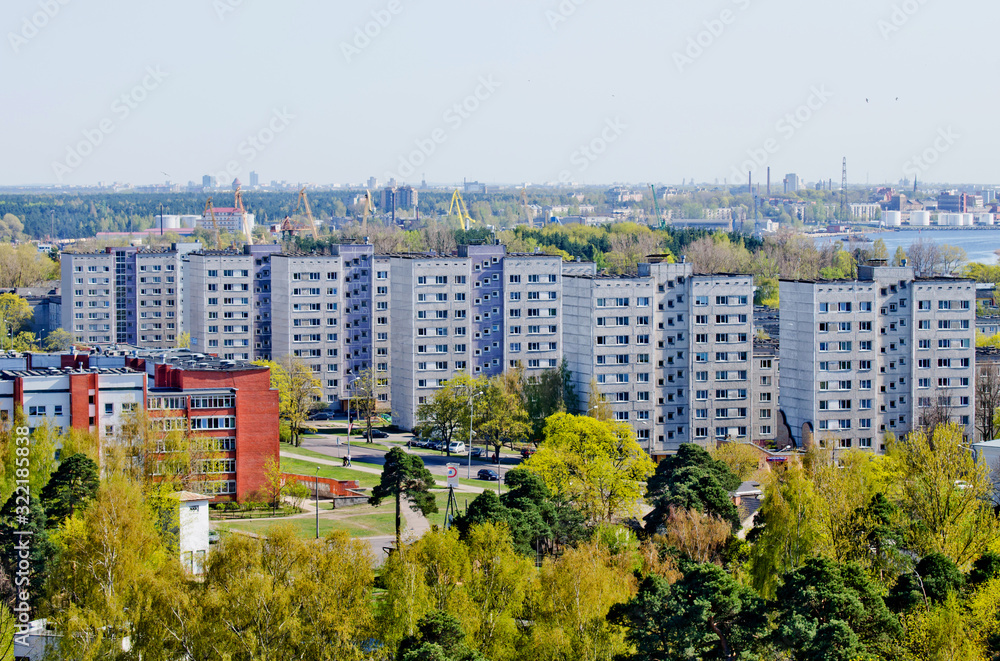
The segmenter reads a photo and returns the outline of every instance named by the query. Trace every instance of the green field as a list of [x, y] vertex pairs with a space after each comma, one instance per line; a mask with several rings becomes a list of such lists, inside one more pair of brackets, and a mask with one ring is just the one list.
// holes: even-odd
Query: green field
[[[344, 511], [350, 513], [338, 518], [325, 518], [322, 513], [319, 522], [321, 536], [332, 530], [342, 530], [357, 538], [394, 535], [395, 526], [395, 513], [391, 503], [384, 503], [379, 509], [368, 506], [360, 506]], [[314, 516], [283, 520], [279, 519], [241, 522], [219, 522], [217, 527], [219, 531], [236, 530], [258, 534], [266, 534], [267, 530], [276, 525], [288, 525], [293, 528], [297, 536], [310, 538], [315, 536], [316, 525]]]
[[357, 480], [361, 488], [372, 489], [379, 481], [379, 475], [354, 470], [347, 468], [317, 464], [310, 461], [281, 457], [281, 471], [311, 477], [316, 475], [316, 468], [319, 467], [319, 477], [341, 480]]

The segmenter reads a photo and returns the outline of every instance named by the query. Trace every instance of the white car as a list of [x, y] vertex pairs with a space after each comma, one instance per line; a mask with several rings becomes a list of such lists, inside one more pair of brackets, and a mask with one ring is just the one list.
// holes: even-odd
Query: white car
[[462, 454], [466, 452], [466, 446], [464, 442], [458, 441], [453, 441], [449, 444], [448, 451], [452, 453]]

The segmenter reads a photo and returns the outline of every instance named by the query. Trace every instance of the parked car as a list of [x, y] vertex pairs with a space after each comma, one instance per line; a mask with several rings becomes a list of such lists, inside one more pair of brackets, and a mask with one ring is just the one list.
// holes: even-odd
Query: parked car
[[531, 457], [532, 455], [536, 453], [536, 449], [532, 448], [525, 448], [521, 450], [521, 454], [522, 458], [527, 459]]
[[447, 448], [450, 453], [464, 454], [466, 451], [466, 446], [464, 442], [460, 441], [452, 441]]
[[371, 438], [388, 438], [389, 434], [384, 431], [379, 429], [371, 429]]
[[477, 458], [481, 458], [485, 457], [487, 453], [484, 448], [477, 447], [472, 449], [472, 457]]
[[334, 419], [334, 414], [326, 411], [320, 411], [322, 412], [317, 412], [310, 415], [308, 419], [315, 421], [326, 421]]
[[499, 477], [496, 471], [489, 469], [480, 469], [477, 475], [479, 479], [491, 481], [497, 481]]

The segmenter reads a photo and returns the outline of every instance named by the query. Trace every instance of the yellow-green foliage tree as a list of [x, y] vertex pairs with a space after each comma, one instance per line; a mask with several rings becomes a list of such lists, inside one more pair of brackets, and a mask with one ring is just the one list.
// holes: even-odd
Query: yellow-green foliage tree
[[519, 645], [522, 651], [520, 658], [526, 661], [559, 661], [565, 659], [577, 659], [581, 661], [605, 661], [627, 652], [629, 647], [625, 640], [625, 629], [608, 621], [606, 616], [613, 605], [624, 602], [634, 596], [637, 585], [628, 556], [614, 555], [599, 541], [591, 541], [569, 549], [559, 558], [546, 560], [539, 572], [528, 602], [528, 617], [534, 624], [528, 635], [528, 639]]
[[631, 428], [626, 424], [597, 420], [590, 417], [561, 413], [551, 416], [546, 422], [543, 441], [537, 452], [524, 464], [524, 468], [538, 474], [552, 492], [574, 504], [592, 522], [609, 522], [618, 517], [637, 514], [645, 486], [645, 480], [654, 472], [654, 464], [638, 443]]
[[287, 422], [291, 430], [292, 445], [300, 445], [300, 429], [312, 412], [317, 409], [319, 400], [322, 394], [322, 384], [309, 367], [299, 359], [286, 355], [280, 362], [265, 360], [255, 360], [253, 364], [270, 368], [270, 377], [271, 387], [279, 391], [279, 414], [281, 419]]
[[889, 456], [900, 476], [900, 506], [911, 518], [910, 545], [922, 555], [932, 552], [941, 552], [961, 567], [966, 566], [1000, 538], [1000, 523], [991, 505], [992, 485], [988, 466], [975, 460], [971, 452], [965, 447], [963, 438], [964, 428], [954, 423], [936, 426], [933, 431], [915, 430], [904, 439], [888, 444]]

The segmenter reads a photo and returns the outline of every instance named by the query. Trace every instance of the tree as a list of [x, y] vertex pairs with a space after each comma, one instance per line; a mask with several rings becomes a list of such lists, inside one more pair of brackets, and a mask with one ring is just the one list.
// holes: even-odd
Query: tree
[[285, 481], [281, 470], [280, 463], [275, 457], [271, 457], [265, 462], [264, 471], [264, 482], [263, 491], [269, 505], [271, 506], [272, 512], [276, 512], [281, 502], [281, 498], [285, 488]]
[[610, 405], [605, 400], [599, 389], [596, 377], [592, 377], [588, 389], [588, 393], [587, 410], [585, 414], [598, 420], [607, 421], [612, 420], [613, 417]]
[[628, 602], [612, 608], [608, 618], [613, 622], [628, 627], [627, 640], [635, 646], [635, 654], [620, 658], [638, 661], [666, 661], [679, 658], [720, 659], [752, 658], [757, 639], [767, 630], [767, 623], [763, 601], [750, 589], [741, 585], [721, 568], [711, 564], [700, 564], [693, 567], [678, 581], [671, 586], [663, 579], [654, 575], [647, 576], [639, 588], [638, 594]]
[[481, 393], [487, 387], [485, 378], [473, 379], [468, 374], [460, 373], [442, 384], [428, 401], [418, 406], [417, 417], [421, 422], [418, 426], [419, 432], [435, 435], [448, 445], [454, 440], [469, 438], [470, 398], [476, 393]]
[[666, 458], [656, 466], [655, 474], [648, 480], [646, 499], [655, 508], [645, 517], [647, 531], [656, 531], [661, 528], [671, 507], [678, 507], [697, 510], [702, 513], [716, 516], [730, 524], [735, 531], [740, 523], [739, 513], [728, 494], [740, 485], [740, 479], [730, 471], [726, 463], [712, 458], [707, 451], [695, 444], [682, 444], [676, 454]]
[[814, 486], [799, 461], [791, 460], [785, 468], [773, 471], [765, 483], [765, 496], [756, 518], [754, 527], [746, 537], [751, 543], [750, 572], [754, 588], [765, 597], [773, 597], [779, 575], [802, 566], [807, 559], [814, 555], [822, 539], [822, 528], [816, 516], [819, 505]]
[[94, 461], [82, 454], [74, 454], [62, 461], [59, 467], [42, 490], [40, 496], [48, 517], [50, 527], [56, 527], [96, 497], [100, 484], [97, 465]]
[[424, 466], [422, 459], [416, 455], [411, 455], [396, 447], [386, 454], [380, 481], [373, 489], [368, 501], [371, 505], [379, 507], [383, 499], [391, 497], [395, 499], [395, 526], [396, 548], [399, 553], [403, 552], [401, 533], [401, 501], [404, 496], [409, 499], [411, 509], [418, 511], [425, 515], [438, 511], [434, 496], [429, 489], [435, 485], [434, 477]]
[[605, 422], [589, 417], [560, 413], [552, 416], [546, 422], [543, 441], [537, 452], [522, 466], [527, 470], [539, 475], [551, 491], [573, 503], [591, 521], [610, 521], [619, 516], [637, 513], [644, 482], [654, 469], [652, 461], [638, 443], [631, 428], [622, 423]]
[[576, 410], [578, 404], [575, 389], [572, 383], [572, 376], [568, 368], [568, 361], [564, 358], [559, 367], [554, 369], [544, 370], [540, 374], [527, 377], [524, 381], [523, 388], [525, 407], [532, 429], [532, 438], [537, 444], [541, 438], [546, 420], [555, 413]]
[[963, 248], [944, 244], [939, 247], [938, 252], [938, 258], [942, 272], [945, 274], [950, 274], [959, 270], [967, 260], [967, 253]]
[[972, 455], [963, 445], [963, 427], [956, 424], [938, 425], [932, 432], [917, 430], [907, 435], [905, 441], [894, 441], [888, 444], [889, 455], [898, 467], [902, 492], [900, 506], [911, 520], [910, 543], [912, 548], [922, 554], [937, 552], [944, 554], [961, 567], [973, 561], [1000, 537], [1000, 526], [990, 504], [992, 489], [988, 466], [975, 460]]
[[359, 373], [357, 377], [351, 382], [349, 387], [353, 392], [352, 403], [359, 419], [365, 419], [366, 442], [373, 443], [371, 434], [373, 421], [378, 414], [377, 383], [375, 373], [372, 368], [367, 368]]
[[398, 661], [486, 661], [483, 656], [465, 645], [466, 635], [459, 620], [452, 615], [437, 609], [425, 615], [417, 624], [417, 634], [403, 639], [397, 654]]
[[886, 607], [882, 599], [858, 567], [850, 565], [840, 566], [826, 558], [809, 558], [803, 566], [786, 574], [777, 592], [778, 616], [778, 628], [770, 635], [795, 659], [828, 659], [848, 661], [865, 652], [875, 654], [888, 650], [894, 639], [902, 632], [899, 623]]
[[24, 324], [33, 317], [33, 313], [27, 300], [13, 293], [2, 293], [0, 297], [0, 348], [10, 347], [17, 332]]
[[265, 360], [255, 361], [253, 364], [270, 368], [270, 385], [279, 391], [279, 414], [281, 419], [287, 422], [291, 431], [292, 442], [296, 447], [300, 445], [300, 431], [302, 426], [316, 408], [322, 393], [322, 384], [309, 367], [299, 359], [286, 355], [280, 363]]
[[665, 522], [665, 541], [690, 560], [700, 563], [713, 562], [721, 562], [721, 553], [732, 535], [732, 529], [730, 523], [712, 515], [706, 515], [695, 509], [686, 509], [672, 506], [668, 511]]
[[[33, 609], [39, 605], [44, 595], [44, 583], [47, 577], [47, 567], [54, 560], [55, 546], [50, 540], [45, 513], [37, 498], [29, 498], [24, 495], [29, 493], [25, 488], [19, 488], [7, 501], [0, 512], [0, 566], [8, 577], [27, 576], [28, 584], [19, 589], [28, 591]], [[20, 545], [26, 542], [28, 546], [28, 558], [20, 557]], [[27, 571], [19, 571], [25, 568], [19, 565], [21, 560], [27, 560]]]
[[[997, 418], [997, 412], [1000, 407], [1000, 363], [992, 362], [984, 362], [976, 365], [975, 404], [975, 423], [978, 436], [981, 441], [986, 441], [995, 439], [1000, 431]], [[977, 336], [977, 347], [979, 342]]]
[[45, 350], [51, 352], [61, 352], [70, 350], [74, 342], [74, 336], [70, 333], [61, 328], [57, 328], [49, 333], [46, 337], [44, 344]]
[[613, 606], [626, 601], [635, 595], [637, 580], [628, 573], [625, 557], [612, 554], [606, 545], [593, 541], [566, 550], [561, 557], [547, 559], [539, 571], [537, 585], [529, 594], [527, 618], [534, 622], [527, 645], [534, 659], [578, 659], [582, 661], [596, 661], [610, 659], [629, 650], [625, 640], [626, 628], [608, 621], [607, 616]]
[[476, 434], [498, 454], [504, 443], [511, 443], [523, 440], [530, 432], [527, 414], [524, 408], [519, 379], [512, 372], [490, 378], [475, 408], [474, 427]]
[[726, 442], [708, 450], [711, 457], [726, 464], [730, 472], [742, 481], [750, 480], [758, 471], [761, 467], [763, 455], [760, 449], [748, 443]]
[[902, 246], [898, 246], [895, 252], [891, 262], [891, 266], [897, 267], [902, 266], [907, 259], [908, 259], [906, 251], [904, 250]]
[[191, 336], [189, 332], [184, 332], [177, 335], [175, 345], [178, 348], [190, 348], [191, 344]]

